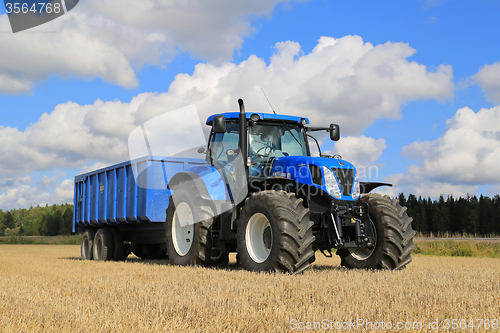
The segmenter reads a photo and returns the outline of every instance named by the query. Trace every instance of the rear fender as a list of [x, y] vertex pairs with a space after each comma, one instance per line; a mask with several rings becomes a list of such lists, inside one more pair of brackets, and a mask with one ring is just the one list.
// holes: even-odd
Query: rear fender
[[208, 192], [206, 185], [202, 178], [197, 174], [193, 172], [187, 171], [183, 171], [185, 172], [180, 172], [174, 175], [168, 183], [167, 188], [172, 191], [174, 190], [175, 186], [183, 182], [191, 182], [195, 187], [198, 191], [198, 193], [202, 199], [207, 200], [211, 200], [211, 196]]

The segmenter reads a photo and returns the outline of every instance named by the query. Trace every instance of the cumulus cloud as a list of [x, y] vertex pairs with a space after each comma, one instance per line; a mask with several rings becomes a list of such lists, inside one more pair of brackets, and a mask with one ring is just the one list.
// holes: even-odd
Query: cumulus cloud
[[498, 126], [500, 122], [500, 105], [489, 109], [482, 109], [476, 113], [468, 107], [459, 109], [453, 117], [447, 121], [447, 127], [444, 134], [439, 138], [433, 141], [415, 142], [403, 148], [403, 152], [408, 158], [417, 160], [421, 163], [408, 167], [408, 174], [420, 176], [432, 181], [450, 184], [472, 186], [500, 183], [500, 130]]
[[196, 104], [199, 110], [207, 114], [235, 108], [237, 97], [243, 97], [247, 104], [247, 110], [271, 110], [260, 88], [264, 88], [276, 111], [278, 112], [309, 117], [313, 123], [335, 122], [341, 124], [343, 134], [358, 134], [375, 120], [384, 117], [399, 118], [402, 103], [412, 100], [423, 99], [444, 99], [453, 97], [452, 69], [448, 66], [440, 66], [436, 72], [429, 72], [423, 65], [405, 60], [416, 51], [403, 43], [388, 43], [376, 46], [365, 42], [358, 36], [347, 36], [342, 38], [321, 37], [316, 47], [308, 54], [303, 54], [299, 44], [291, 41], [276, 43], [276, 52], [271, 58], [268, 66], [264, 60], [253, 55], [240, 64], [225, 63], [219, 66], [208, 64], [197, 64], [193, 75], [179, 74], [171, 85], [168, 93], [160, 95], [165, 105], [174, 105], [180, 108], [179, 101]]
[[[162, 1], [152, 0], [134, 1], [130, 0], [89, 0], [80, 2], [76, 8], [58, 19], [27, 31], [15, 34], [1, 34], [0, 39], [2, 46], [2, 61], [0, 65], [0, 94], [12, 94], [28, 92], [35, 82], [56, 75], [63, 77], [93, 78], [98, 77], [107, 82], [130, 88], [138, 87], [136, 73], [144, 65], [163, 65], [172, 59], [180, 52], [187, 52], [201, 59], [218, 62], [231, 60], [234, 50], [240, 49], [244, 37], [254, 32], [251, 21], [255, 18], [270, 15], [277, 3], [293, 1], [289, 0], [228, 1], [208, 0], [179, 1], [167, 0]], [[0, 14], [0, 31], [10, 31], [8, 16]]]
[[359, 137], [344, 137], [339, 141], [335, 143], [334, 152], [335, 154], [339, 154], [356, 165], [368, 165], [377, 161], [380, 157], [383, 151], [387, 147], [386, 144], [385, 139], [376, 139], [362, 135]]
[[446, 196], [450, 194], [454, 196], [460, 196], [465, 197], [469, 194], [475, 193], [477, 191], [478, 187], [474, 185], [464, 185], [430, 180], [423, 175], [397, 173], [386, 177], [384, 181], [393, 184], [393, 187], [383, 187], [377, 188], [374, 192], [395, 197], [402, 192], [408, 195], [409, 193], [426, 198], [428, 197], [433, 198], [437, 198], [441, 195]]
[[387, 147], [385, 139], [376, 139], [362, 135], [358, 137], [351, 136], [343, 137], [337, 142], [335, 142], [334, 147], [332, 151], [325, 151], [326, 154], [334, 155], [339, 154], [343, 159], [352, 163], [356, 168], [358, 173], [358, 177], [363, 178], [367, 178], [373, 180], [379, 176], [378, 170], [383, 166], [380, 164], [376, 163], [379, 159], [383, 152]]
[[489, 65], [485, 65], [480, 71], [473, 76], [473, 80], [479, 83], [483, 91], [486, 92], [487, 98], [495, 103], [500, 104], [500, 62]]
[[56, 204], [60, 204], [72, 202], [73, 196], [73, 188], [74, 184], [71, 179], [64, 179], [64, 174], [55, 172], [51, 177], [45, 176], [34, 184], [21, 184], [17, 186], [7, 188], [4, 193], [0, 193], [0, 207], [7, 209], [40, 205], [41, 206]]

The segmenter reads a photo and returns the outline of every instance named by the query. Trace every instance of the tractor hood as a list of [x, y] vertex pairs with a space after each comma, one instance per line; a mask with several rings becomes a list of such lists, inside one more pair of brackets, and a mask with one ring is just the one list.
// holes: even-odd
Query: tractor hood
[[[289, 157], [279, 157], [274, 159], [271, 170], [271, 177], [281, 177], [293, 180], [297, 183], [308, 185], [319, 188], [328, 193], [337, 199], [350, 201], [357, 200], [359, 195], [356, 195], [356, 190], [355, 185], [359, 188], [359, 183], [355, 184], [356, 171], [355, 167], [350, 163], [344, 160], [332, 158], [300, 156], [291, 156]], [[340, 192], [333, 196], [331, 186], [332, 182], [336, 181]], [[327, 175], [325, 179], [325, 167]]]

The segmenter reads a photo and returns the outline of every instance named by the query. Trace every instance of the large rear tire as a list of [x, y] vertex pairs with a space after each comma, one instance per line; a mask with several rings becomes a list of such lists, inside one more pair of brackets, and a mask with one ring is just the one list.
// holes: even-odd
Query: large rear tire
[[309, 217], [309, 209], [305, 208], [302, 199], [296, 198], [295, 194], [282, 191], [264, 191], [250, 195], [242, 209], [237, 234], [238, 255], [242, 266], [251, 271], [281, 271], [291, 273], [300, 273], [309, 267], [315, 256], [312, 246], [315, 239], [312, 232], [313, 223]]
[[95, 235], [94, 239], [93, 250], [93, 259], [97, 261], [107, 261], [113, 258], [113, 236], [110, 230], [106, 228], [99, 228]]
[[181, 184], [174, 189], [174, 195], [170, 198], [165, 226], [165, 238], [167, 250], [167, 255], [171, 264], [184, 266], [193, 265], [203, 266], [207, 267], [220, 266], [227, 264], [229, 260], [228, 253], [224, 253], [219, 259], [215, 261], [211, 259], [212, 249], [210, 230], [214, 219], [214, 215], [212, 209], [203, 203], [197, 195], [194, 186], [184, 186]]
[[92, 260], [93, 256], [93, 243], [95, 235], [95, 229], [91, 229], [87, 228], [84, 233], [82, 237], [81, 248], [81, 256], [83, 260]]
[[369, 269], [387, 269], [389, 270], [402, 269], [412, 261], [411, 253], [415, 248], [412, 237], [416, 234], [411, 225], [412, 219], [406, 214], [406, 207], [400, 206], [398, 199], [392, 199], [388, 196], [383, 196], [371, 193], [362, 195], [361, 200], [368, 203], [369, 207], [369, 214], [376, 236], [375, 247], [364, 249], [341, 249], [336, 252], [341, 257], [341, 265], [348, 268]]

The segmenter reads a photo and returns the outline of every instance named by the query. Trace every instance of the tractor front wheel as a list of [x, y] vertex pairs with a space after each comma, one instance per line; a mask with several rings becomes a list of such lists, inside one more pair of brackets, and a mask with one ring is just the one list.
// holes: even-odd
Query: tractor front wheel
[[369, 214], [375, 234], [376, 241], [374, 246], [370, 248], [348, 249], [339, 249], [337, 252], [341, 259], [341, 265], [348, 268], [369, 269], [401, 269], [411, 262], [411, 253], [415, 248], [413, 241], [415, 233], [411, 225], [412, 219], [406, 214], [406, 207], [401, 206], [397, 199], [392, 199], [388, 196], [383, 196], [371, 193], [362, 195], [361, 200], [368, 203], [369, 207]]

